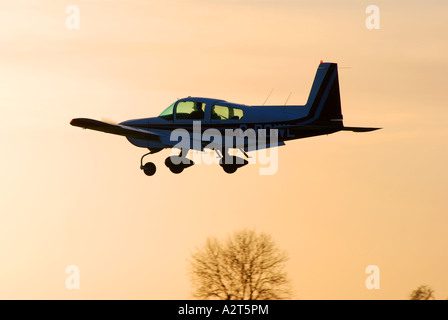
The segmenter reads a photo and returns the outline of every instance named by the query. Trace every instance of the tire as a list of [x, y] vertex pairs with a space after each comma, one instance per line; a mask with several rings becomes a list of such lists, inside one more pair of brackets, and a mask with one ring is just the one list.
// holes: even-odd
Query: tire
[[143, 166], [143, 170], [144, 172], [147, 176], [151, 176], [155, 174], [156, 170], [156, 167], [154, 163], [150, 162], [148, 162]]
[[184, 169], [183, 165], [181, 164], [177, 165], [173, 164], [170, 165], [172, 166], [169, 166], [170, 171], [175, 174], [180, 174]]
[[172, 161], [170, 156], [166, 158], [165, 161], [165, 165], [169, 168], [170, 168], [174, 165]]
[[232, 164], [224, 164], [223, 166], [222, 164], [223, 169], [226, 173], [231, 174], [237, 171], [238, 167], [236, 165]]

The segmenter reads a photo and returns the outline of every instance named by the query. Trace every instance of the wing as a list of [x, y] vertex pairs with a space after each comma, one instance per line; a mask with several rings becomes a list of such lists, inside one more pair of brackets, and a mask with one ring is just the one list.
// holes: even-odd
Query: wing
[[126, 126], [118, 124], [114, 124], [96, 120], [84, 118], [78, 118], [71, 120], [70, 124], [73, 126], [81, 127], [81, 128], [94, 130], [103, 132], [113, 134], [124, 136], [129, 138], [133, 138], [151, 141], [155, 141], [160, 142], [160, 138], [159, 134], [146, 130], [133, 127]]

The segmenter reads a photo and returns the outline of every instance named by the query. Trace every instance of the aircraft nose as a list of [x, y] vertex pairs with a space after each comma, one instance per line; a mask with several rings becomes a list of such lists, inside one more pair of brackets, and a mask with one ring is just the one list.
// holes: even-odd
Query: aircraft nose
[[135, 120], [131, 120], [125, 121], [119, 124], [126, 126], [135, 127], [147, 127], [148, 125], [148, 119], [133, 119]]

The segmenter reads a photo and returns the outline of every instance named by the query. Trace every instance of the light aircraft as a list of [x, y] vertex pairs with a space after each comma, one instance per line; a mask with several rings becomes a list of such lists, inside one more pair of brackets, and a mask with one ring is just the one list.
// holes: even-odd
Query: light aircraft
[[[227, 133], [238, 129], [245, 130], [252, 129], [258, 136], [263, 129], [265, 134], [276, 128], [277, 143], [273, 145], [267, 142], [257, 144], [246, 139], [239, 149], [247, 159], [247, 151], [256, 150], [284, 145], [285, 141], [335, 133], [339, 131], [366, 132], [376, 130], [381, 128], [359, 127], [347, 127], [343, 125], [337, 64], [320, 61], [306, 105], [288, 105], [250, 106], [233, 103], [218, 99], [194, 97], [189, 97], [177, 100], [167, 108], [157, 117], [138, 119], [125, 121], [118, 124], [84, 118], [78, 118], [71, 120], [70, 124], [79, 127], [124, 136], [135, 146], [149, 149], [149, 153], [142, 156], [140, 163], [140, 167], [146, 175], [151, 176], [157, 171], [154, 163], [150, 162], [143, 164], [144, 157], [167, 148], [175, 148], [179, 140], [171, 141], [171, 133], [177, 129], [184, 129], [190, 133], [189, 148], [182, 148], [179, 156], [169, 156], [165, 161], [165, 165], [174, 173], [180, 173], [186, 168], [195, 163], [186, 157], [189, 149], [203, 151], [209, 147], [211, 139], [207, 139], [201, 135], [211, 128], [222, 135], [222, 141], [213, 141], [213, 148], [221, 159], [219, 163], [226, 173], [232, 173], [249, 162], [245, 159], [229, 155], [229, 149], [236, 147], [225, 144], [224, 140]], [[196, 124], [200, 125], [199, 141], [193, 136]]]

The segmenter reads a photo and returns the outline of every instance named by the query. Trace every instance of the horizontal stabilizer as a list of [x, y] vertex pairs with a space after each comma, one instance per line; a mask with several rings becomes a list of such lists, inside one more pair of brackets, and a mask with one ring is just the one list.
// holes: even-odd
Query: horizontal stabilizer
[[91, 119], [83, 118], [76, 118], [69, 123], [73, 126], [81, 127], [81, 128], [94, 130], [103, 132], [113, 134], [124, 136], [129, 138], [133, 138], [145, 140], [156, 141], [160, 141], [159, 135], [146, 130], [132, 127], [95, 120]]
[[[286, 128], [292, 129], [295, 131], [330, 131], [334, 132], [341, 131], [364, 132], [367, 132], [381, 129], [382, 128], [362, 127], [341, 127], [326, 125], [292, 125], [290, 126], [286, 126], [278, 127], [283, 129]], [[277, 127], [274, 127], [273, 129], [277, 129]]]
[[373, 131], [381, 129], [381, 128], [362, 127], [361, 127], [344, 127], [339, 130], [345, 131], [360, 132], [366, 132]]

